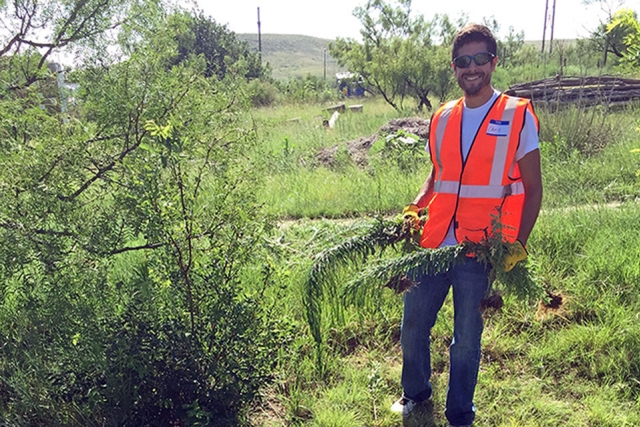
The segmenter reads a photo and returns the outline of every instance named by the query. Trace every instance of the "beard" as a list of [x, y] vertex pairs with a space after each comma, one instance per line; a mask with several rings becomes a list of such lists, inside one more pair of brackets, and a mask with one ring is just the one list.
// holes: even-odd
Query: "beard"
[[473, 73], [473, 75], [479, 75], [479, 78], [473, 81], [469, 81], [465, 80], [465, 76], [472, 74], [470, 73], [466, 73], [457, 78], [459, 85], [463, 91], [467, 96], [473, 96], [477, 94], [485, 87], [490, 85], [491, 76], [492, 75], [480, 72], [478, 73]]

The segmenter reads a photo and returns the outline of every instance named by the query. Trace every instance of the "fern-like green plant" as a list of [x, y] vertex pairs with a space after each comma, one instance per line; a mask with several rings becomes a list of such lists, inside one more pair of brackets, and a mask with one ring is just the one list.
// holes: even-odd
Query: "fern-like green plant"
[[[508, 272], [504, 272], [504, 261], [510, 250], [512, 244], [503, 240], [502, 226], [495, 217], [493, 224], [493, 230], [479, 243], [466, 242], [459, 245], [434, 249], [426, 249], [419, 246], [419, 231], [409, 227], [399, 218], [392, 220], [378, 218], [364, 232], [318, 254], [305, 282], [303, 301], [307, 321], [316, 344], [318, 368], [322, 371], [322, 336], [321, 332], [322, 306], [325, 294], [336, 298], [346, 306], [351, 304], [360, 306], [382, 286], [388, 287], [400, 294], [415, 284], [405, 275], [409, 271], [427, 274], [434, 274], [446, 271], [469, 256], [474, 256], [481, 262], [491, 266], [490, 281], [494, 282], [494, 287], [519, 298], [529, 300], [543, 295], [543, 290], [533, 279], [529, 271], [521, 262]], [[355, 266], [360, 271], [353, 279], [343, 284], [338, 283], [338, 273], [340, 269], [349, 265]], [[381, 254], [386, 248], [401, 246], [397, 256], [383, 259], [377, 258], [369, 264], [364, 266], [376, 253]]]
[[375, 285], [388, 287], [399, 294], [407, 290], [416, 283], [405, 274], [409, 271], [420, 274], [434, 274], [446, 271], [464, 258], [459, 255], [465, 254], [465, 246], [457, 245], [434, 250], [420, 248], [414, 251], [404, 254], [399, 257], [379, 260], [366, 267], [356, 276], [344, 285], [341, 295], [346, 304], [362, 305], [371, 291], [376, 289]]
[[317, 344], [321, 342], [320, 323], [322, 314], [321, 309], [325, 291], [335, 292], [337, 288], [336, 280], [338, 268], [351, 264], [363, 264], [367, 258], [388, 247], [396, 244], [404, 239], [406, 245], [417, 247], [417, 244], [411, 244], [410, 233], [403, 226], [402, 222], [386, 220], [382, 218], [377, 218], [369, 229], [361, 235], [355, 236], [338, 245], [323, 251], [316, 256], [312, 267], [307, 277], [303, 299], [306, 317], [310, 327], [312, 335]]

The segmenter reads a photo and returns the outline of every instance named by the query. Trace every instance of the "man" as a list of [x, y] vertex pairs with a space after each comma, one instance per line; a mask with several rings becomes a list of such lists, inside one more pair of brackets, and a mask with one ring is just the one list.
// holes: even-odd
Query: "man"
[[[501, 94], [491, 86], [491, 77], [497, 65], [496, 41], [489, 29], [480, 25], [467, 25], [455, 36], [452, 53], [452, 67], [457, 80], [464, 93], [463, 98], [444, 104], [432, 116], [427, 148], [433, 164], [432, 171], [413, 202], [403, 212], [409, 221], [417, 220], [419, 211], [427, 209], [428, 217], [423, 229], [420, 245], [427, 248], [438, 248], [468, 241], [479, 242], [492, 233], [496, 218], [502, 225], [502, 238], [514, 244], [504, 266], [505, 270], [511, 269], [517, 262], [526, 258], [526, 243], [539, 213], [542, 197], [542, 188], [538, 142], [538, 122], [530, 101]], [[475, 416], [474, 395], [480, 361], [483, 324], [480, 303], [489, 291], [489, 268], [473, 257], [469, 257], [446, 272], [434, 275], [416, 275], [417, 286], [405, 293], [401, 338], [403, 357], [402, 385], [404, 394], [392, 407], [392, 411], [408, 415], [416, 404], [427, 401], [431, 398], [430, 332], [451, 286], [453, 290], [454, 318], [454, 336], [450, 346], [450, 373], [445, 414], [451, 426], [471, 426]]]

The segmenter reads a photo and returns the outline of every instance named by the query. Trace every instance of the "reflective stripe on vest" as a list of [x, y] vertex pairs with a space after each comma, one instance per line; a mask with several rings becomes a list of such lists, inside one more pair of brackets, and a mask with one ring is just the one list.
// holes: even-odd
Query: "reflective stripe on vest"
[[[505, 231], [503, 238], [514, 241], [519, 225], [524, 194], [524, 189], [515, 160], [515, 154], [528, 108], [537, 120], [528, 100], [504, 95], [500, 95], [483, 120], [466, 159], [463, 161], [460, 147], [461, 141], [462, 99], [444, 104], [433, 116], [429, 147], [434, 169], [434, 194], [428, 206], [429, 216], [424, 228], [421, 243], [425, 247], [437, 248], [444, 238], [453, 219], [458, 240], [479, 241], [493, 231], [491, 220], [498, 215]], [[499, 121], [504, 128], [498, 127], [496, 132], [489, 132], [490, 120]], [[474, 165], [467, 169], [468, 163]]]
[[[458, 101], [450, 101], [449, 103], [445, 104], [439, 117], [436, 128], [436, 144], [435, 151], [436, 153], [435, 160], [438, 166], [437, 170], [439, 170], [441, 175], [443, 169], [442, 165], [441, 152], [442, 144], [444, 140], [444, 134], [448, 120], [454, 107], [455, 107]], [[436, 185], [441, 179], [441, 176], [436, 176], [435, 181]]]
[[434, 186], [434, 192], [449, 194], [455, 194], [462, 198], [501, 198], [510, 195], [524, 194], [524, 186], [521, 181], [507, 185], [462, 185], [457, 181], [437, 181], [438, 190], [435, 189], [435, 183]]

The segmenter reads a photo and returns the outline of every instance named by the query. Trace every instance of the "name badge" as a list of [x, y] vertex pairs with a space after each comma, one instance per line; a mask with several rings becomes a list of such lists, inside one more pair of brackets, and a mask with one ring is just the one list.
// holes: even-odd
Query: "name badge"
[[499, 137], [508, 135], [509, 126], [510, 122], [508, 121], [490, 120], [487, 130], [487, 135], [494, 136], [499, 136]]

